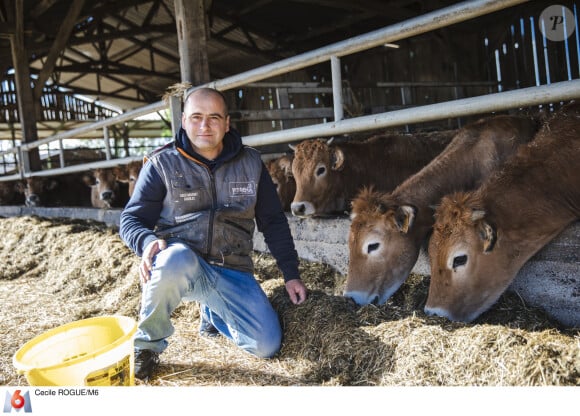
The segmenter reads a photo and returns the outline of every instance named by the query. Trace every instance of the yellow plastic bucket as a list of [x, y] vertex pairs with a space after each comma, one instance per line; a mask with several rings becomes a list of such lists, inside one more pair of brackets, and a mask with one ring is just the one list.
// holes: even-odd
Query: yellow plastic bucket
[[13, 363], [19, 374], [24, 374], [28, 382], [32, 386], [134, 386], [134, 359], [133, 336], [137, 328], [136, 320], [123, 316], [101, 316], [72, 322], [50, 330], [25, 343], [13, 356]]

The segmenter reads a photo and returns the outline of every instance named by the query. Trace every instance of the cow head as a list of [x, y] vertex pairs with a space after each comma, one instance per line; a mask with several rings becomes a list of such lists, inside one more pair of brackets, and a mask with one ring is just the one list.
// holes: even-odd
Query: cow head
[[132, 161], [126, 165], [118, 166], [112, 168], [117, 181], [119, 182], [128, 184], [128, 197], [132, 196], [138, 176], [143, 165], [141, 161]]
[[93, 170], [90, 174], [85, 175], [83, 178], [87, 186], [91, 187], [91, 202], [93, 207], [102, 208], [110, 208], [114, 206], [114, 203], [119, 196], [119, 187], [113, 168], [98, 168]]
[[290, 155], [284, 155], [284, 156], [268, 161], [266, 165], [272, 179], [276, 187], [278, 195], [284, 210], [287, 211], [290, 209], [290, 205], [294, 197], [296, 190], [296, 184], [292, 172], [292, 161], [293, 157]]
[[295, 152], [292, 167], [292, 172], [296, 182], [296, 193], [290, 209], [294, 215], [300, 217], [308, 217], [345, 210], [345, 199], [343, 195], [344, 188], [341, 184], [341, 172], [344, 167], [345, 159], [344, 152], [339, 148], [331, 145], [331, 140], [314, 139], [303, 141], [294, 147]]
[[52, 192], [58, 187], [58, 181], [52, 178], [34, 177], [30, 177], [19, 182], [16, 186], [17, 192], [23, 193], [25, 200], [25, 205], [31, 207], [43, 206], [45, 203], [47, 193]]
[[362, 305], [372, 303], [382, 304], [386, 302], [407, 278], [415, 263], [419, 254], [421, 241], [415, 232], [415, 221], [417, 213], [417, 208], [409, 204], [400, 204], [395, 201], [387, 194], [372, 191], [372, 189], [365, 189], [352, 201], [351, 224], [349, 234], [349, 264], [348, 275], [343, 295], [352, 298], [357, 304]]
[[504, 247], [499, 248], [498, 235], [492, 222], [487, 219], [480, 200], [472, 193], [457, 193], [443, 198], [435, 214], [435, 223], [429, 245], [429, 254], [431, 265], [431, 277], [429, 293], [425, 308], [425, 313], [443, 316], [451, 320], [469, 322], [476, 318], [494, 304], [514, 277], [520, 265], [510, 260], [513, 254]]

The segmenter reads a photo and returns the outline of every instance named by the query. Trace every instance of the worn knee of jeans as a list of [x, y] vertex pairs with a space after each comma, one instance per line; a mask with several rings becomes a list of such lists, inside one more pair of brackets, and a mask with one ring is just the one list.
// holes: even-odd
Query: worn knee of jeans
[[278, 353], [281, 347], [281, 343], [282, 339], [281, 332], [276, 333], [272, 331], [265, 335], [262, 339], [257, 340], [257, 346], [248, 351], [260, 358], [271, 358]]
[[191, 250], [183, 246], [178, 245], [176, 246], [171, 246], [159, 253], [156, 258], [153, 269], [151, 283], [156, 293], [160, 296], [164, 298], [168, 297], [175, 298], [171, 303], [179, 302], [186, 292], [190, 290], [190, 280], [187, 276], [191, 274], [192, 267], [197, 263], [197, 258]]
[[174, 277], [182, 279], [192, 275], [193, 271], [198, 265], [198, 259], [195, 253], [190, 249], [183, 245], [180, 244], [176, 245], [172, 245], [159, 253], [156, 257], [153, 269], [160, 273], [162, 279]]

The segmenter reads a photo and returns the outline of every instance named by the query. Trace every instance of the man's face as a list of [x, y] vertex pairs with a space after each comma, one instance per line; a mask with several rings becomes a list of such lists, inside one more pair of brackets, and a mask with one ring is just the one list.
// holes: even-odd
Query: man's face
[[219, 155], [223, 148], [223, 140], [224, 136], [229, 130], [229, 115], [227, 115], [224, 103], [219, 95], [215, 94], [200, 92], [194, 92], [188, 98], [185, 104], [182, 116], [182, 126], [186, 133], [195, 151], [209, 160], [213, 160]]

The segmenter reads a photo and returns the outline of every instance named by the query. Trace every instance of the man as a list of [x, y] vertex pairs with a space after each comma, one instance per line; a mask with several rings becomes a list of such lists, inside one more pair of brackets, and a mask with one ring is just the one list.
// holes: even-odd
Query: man
[[299, 262], [288, 224], [272, 180], [257, 151], [242, 144], [240, 135], [230, 127], [226, 101], [219, 91], [208, 88], [202, 88], [193, 91], [185, 100], [181, 128], [173, 142], [158, 149], [149, 156], [140, 173], [132, 196], [121, 215], [120, 236], [141, 259], [139, 273], [143, 285], [139, 326], [134, 340], [135, 352], [135, 377], [147, 380], [159, 364], [159, 355], [168, 345], [167, 338], [175, 332], [169, 317], [182, 300], [194, 300], [200, 302], [200, 334], [222, 334], [243, 349], [259, 357], [269, 358], [276, 354], [281, 347], [282, 331], [277, 314], [253, 275], [252, 253], [254, 226], [258, 227], [283, 274], [288, 295], [295, 305], [306, 300], [307, 290], [300, 278], [298, 267]]

